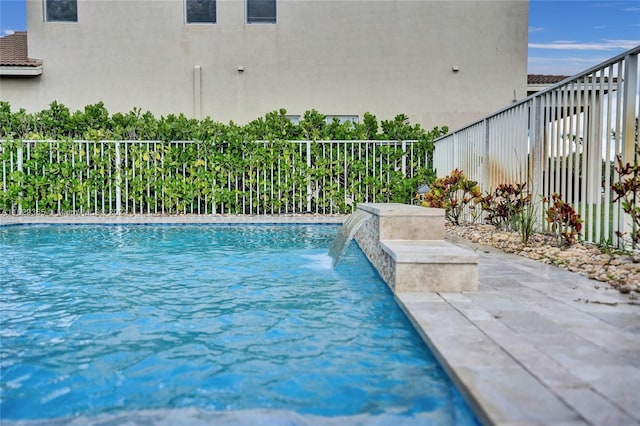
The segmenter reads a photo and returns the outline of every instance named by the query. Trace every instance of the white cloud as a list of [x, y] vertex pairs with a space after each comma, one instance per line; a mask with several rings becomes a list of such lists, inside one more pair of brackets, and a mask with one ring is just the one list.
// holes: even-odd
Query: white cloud
[[15, 33], [15, 31], [11, 29], [7, 29], [3, 31], [3, 35], [11, 35]]
[[609, 59], [608, 57], [556, 57], [530, 56], [528, 59], [528, 74], [575, 75]]
[[565, 41], [557, 41], [550, 43], [529, 43], [528, 46], [531, 49], [571, 50], [605, 50], [630, 49], [640, 45], [640, 40], [605, 40], [601, 42], [589, 43], [581, 43]]
[[528, 27], [528, 31], [529, 33], [536, 32], [544, 31], [544, 28], [542, 27]]
[[640, 7], [629, 7], [631, 8], [627, 8], [623, 9], [623, 11], [634, 12], [640, 11]]
[[538, 63], [553, 63], [557, 62], [560, 63], [566, 61], [570, 61], [575, 63], [579, 63], [590, 64], [594, 65], [607, 59], [606, 57], [599, 58], [595, 57], [588, 58], [582, 57], [547, 57], [533, 56], [528, 58], [529, 62]]

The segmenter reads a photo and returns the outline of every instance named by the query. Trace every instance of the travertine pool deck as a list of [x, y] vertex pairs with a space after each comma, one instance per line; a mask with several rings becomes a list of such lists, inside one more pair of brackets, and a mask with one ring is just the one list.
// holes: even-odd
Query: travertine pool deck
[[[479, 256], [478, 271], [479, 289], [474, 293], [403, 293], [396, 296], [398, 301], [484, 423], [507, 425], [640, 425], [640, 299], [633, 300], [600, 283], [561, 269], [485, 247], [473, 245], [462, 239], [449, 239], [453, 243], [476, 249]], [[260, 216], [0, 216], [0, 224], [45, 223], [341, 223], [345, 216], [292, 215], [274, 217]]]
[[634, 300], [605, 285], [559, 268], [469, 243], [460, 239], [450, 239], [456, 244], [477, 249], [479, 256], [479, 288], [477, 292], [428, 294], [403, 293], [396, 296], [446, 370], [454, 379], [482, 421], [487, 424], [516, 425], [640, 425], [640, 300]]

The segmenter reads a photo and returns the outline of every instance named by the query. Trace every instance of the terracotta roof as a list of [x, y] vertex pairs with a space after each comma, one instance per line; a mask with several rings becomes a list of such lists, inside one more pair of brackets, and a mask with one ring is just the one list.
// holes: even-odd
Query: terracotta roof
[[[527, 83], [530, 85], [540, 84], [538, 85], [550, 85], [558, 83], [567, 78], [569, 76], [555, 75], [549, 75], [529, 74]], [[595, 80], [598, 84], [602, 79], [606, 84], [609, 80], [608, 76], [601, 77], [597, 76]], [[582, 81], [584, 82], [591, 83], [593, 80], [593, 76], [582, 77], [587, 79]], [[617, 83], [617, 77], [613, 77], [612, 80], [613, 83]]]
[[527, 84], [531, 85], [534, 84], [542, 84], [546, 85], [555, 84], [569, 77], [568, 76], [558, 75], [552, 75], [532, 74], [527, 75]]
[[28, 56], [27, 39], [27, 34], [26, 30], [21, 32], [17, 32], [0, 38], [0, 66], [34, 67], [42, 66], [42, 60], [29, 58]]

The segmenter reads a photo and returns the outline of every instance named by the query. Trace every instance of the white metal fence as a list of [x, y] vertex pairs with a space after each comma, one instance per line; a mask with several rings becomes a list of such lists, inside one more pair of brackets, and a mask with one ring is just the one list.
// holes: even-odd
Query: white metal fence
[[141, 213], [164, 214], [225, 214], [350, 213], [358, 202], [410, 201], [424, 173], [431, 168], [427, 147], [418, 141], [271, 141], [232, 143], [180, 141], [25, 141], [0, 141], [0, 213], [23, 214], [136, 214]]
[[611, 187], [617, 177], [614, 168], [616, 156], [620, 156], [623, 162], [633, 164], [636, 160], [635, 151], [638, 144], [639, 86], [638, 57], [640, 50], [639, 46], [522, 100], [489, 116], [440, 138], [435, 141], [434, 164], [438, 177], [445, 176], [456, 168], [463, 171], [466, 176], [478, 182], [484, 192], [490, 192], [501, 184], [525, 182], [535, 201], [558, 192], [584, 219], [583, 239], [594, 243], [617, 242], [616, 231], [630, 231], [631, 221], [621, 212], [620, 203], [613, 203]]

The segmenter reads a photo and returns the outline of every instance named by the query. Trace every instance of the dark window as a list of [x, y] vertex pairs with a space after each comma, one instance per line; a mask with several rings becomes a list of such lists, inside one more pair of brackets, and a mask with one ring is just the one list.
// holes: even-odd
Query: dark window
[[45, 0], [46, 14], [46, 22], [77, 22], [77, 0]]
[[359, 116], [357, 115], [326, 115], [325, 117], [325, 121], [327, 124], [331, 124], [334, 120], [338, 120], [339, 124], [343, 124], [346, 122], [350, 122], [354, 124], [358, 124], [359, 120]]
[[186, 23], [216, 23], [216, 0], [186, 0]]
[[276, 0], [247, 0], [247, 23], [276, 23]]

